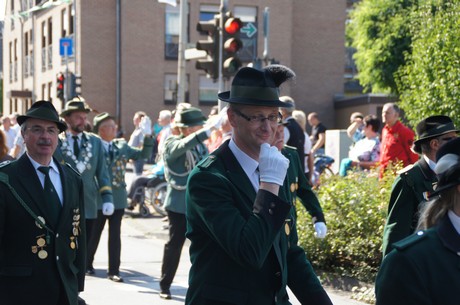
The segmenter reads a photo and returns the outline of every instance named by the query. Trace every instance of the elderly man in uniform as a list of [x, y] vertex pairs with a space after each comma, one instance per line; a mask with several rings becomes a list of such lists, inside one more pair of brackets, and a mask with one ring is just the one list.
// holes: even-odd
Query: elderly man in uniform
[[433, 187], [437, 182], [437, 178], [434, 171], [436, 164], [436, 154], [441, 146], [447, 142], [457, 137], [457, 130], [452, 121], [448, 116], [440, 115], [434, 115], [423, 120], [417, 125], [416, 129], [418, 136], [418, 140], [414, 142], [412, 150], [422, 156], [415, 164], [408, 166], [401, 170], [393, 185], [388, 210], [388, 215], [384, 229], [383, 248], [383, 254], [384, 256], [391, 251], [393, 243], [403, 239], [413, 233], [417, 224], [420, 204], [427, 199], [428, 195], [433, 192]]
[[27, 150], [18, 160], [2, 165], [0, 172], [0, 301], [1, 305], [26, 305], [35, 304], [58, 305], [78, 305], [78, 291], [82, 291], [84, 286], [86, 244], [85, 239], [85, 229], [82, 181], [78, 174], [67, 164], [61, 164], [52, 156], [58, 144], [58, 134], [68, 127], [60, 120], [58, 114], [52, 104], [46, 101], [37, 101], [23, 116], [19, 116], [18, 120]]
[[88, 241], [88, 248], [87, 265], [89, 270], [94, 269], [93, 264], [94, 258], [106, 221], [109, 225], [108, 239], [109, 255], [108, 278], [115, 282], [122, 282], [124, 281], [119, 272], [121, 249], [121, 224], [125, 209], [127, 206], [127, 195], [125, 179], [126, 165], [129, 160], [135, 160], [147, 158], [152, 152], [154, 140], [152, 136], [151, 122], [148, 116], [144, 116], [141, 120], [139, 127], [144, 136], [142, 149], [130, 146], [123, 138], [115, 139], [117, 132], [117, 126], [114, 117], [110, 116], [106, 111], [96, 116], [93, 121], [94, 131], [101, 137], [104, 149], [104, 160], [106, 161], [112, 184], [113, 197], [115, 209], [113, 214], [108, 216], [103, 214], [101, 205], [98, 206], [98, 213], [93, 232]]
[[287, 285], [302, 304], [327, 305], [332, 304], [298, 242], [292, 199], [285, 177], [290, 162], [272, 144], [280, 121], [279, 108], [287, 105], [279, 99], [279, 86], [295, 75], [289, 68], [279, 65], [273, 65], [260, 70], [246, 67], [239, 70], [232, 82], [231, 90], [219, 94], [219, 99], [230, 103], [227, 114], [233, 128], [232, 139], [224, 143], [207, 158], [195, 167], [188, 180], [187, 197], [187, 237], [191, 240], [190, 255], [192, 264], [189, 276], [189, 284], [185, 304], [189, 305], [208, 304], [270, 304], [285, 305], [290, 304], [287, 292]]
[[[107, 164], [104, 159], [104, 151], [101, 139], [95, 135], [84, 130], [87, 119], [87, 115], [91, 110], [84, 100], [79, 97], [77, 97], [66, 103], [65, 107], [61, 114], [69, 128], [67, 132], [60, 135], [59, 147], [54, 154], [55, 158], [62, 163], [68, 163], [81, 174], [84, 185], [84, 192], [85, 212], [87, 231], [87, 240], [92, 234], [92, 229], [97, 217], [98, 206], [102, 205], [102, 211], [104, 215], [112, 215], [114, 211], [111, 183]], [[94, 269], [89, 268], [87, 271], [88, 275], [94, 274]]]

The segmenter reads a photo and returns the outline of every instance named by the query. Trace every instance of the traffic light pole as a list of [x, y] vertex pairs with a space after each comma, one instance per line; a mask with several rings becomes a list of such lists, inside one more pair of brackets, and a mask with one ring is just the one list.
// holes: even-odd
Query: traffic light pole
[[[219, 66], [218, 73], [218, 91], [219, 93], [224, 91], [223, 72], [223, 66], [222, 68], [223, 62], [223, 42], [224, 20], [224, 16], [226, 12], [228, 1], [229, 0], [221, 0], [220, 11], [220, 15], [221, 17], [219, 21], [220, 22], [219, 27], [219, 63], [218, 68]], [[220, 111], [224, 106], [224, 103], [220, 100], [218, 100], [218, 107]]]
[[178, 59], [177, 82], [177, 104], [186, 102], [185, 99], [186, 77], [186, 67], [185, 54], [187, 26], [187, 1], [181, 0], [180, 3], [180, 25], [179, 42]]

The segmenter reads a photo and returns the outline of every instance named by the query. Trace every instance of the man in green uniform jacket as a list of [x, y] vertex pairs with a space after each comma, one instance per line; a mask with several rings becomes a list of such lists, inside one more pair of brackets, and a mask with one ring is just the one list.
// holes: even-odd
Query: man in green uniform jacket
[[189, 177], [186, 197], [187, 237], [191, 240], [190, 255], [192, 265], [189, 275], [189, 285], [185, 303], [189, 305], [216, 304], [283, 304], [290, 304], [286, 290], [287, 284], [302, 304], [332, 304], [305, 256], [304, 250], [299, 246], [290, 195], [287, 191], [285, 180], [289, 162], [272, 144], [280, 116], [277, 108], [285, 105], [279, 98], [279, 85], [295, 75], [290, 69], [279, 65], [273, 65], [260, 70], [245, 67], [239, 70], [232, 83], [231, 91], [220, 93], [218, 98], [230, 103], [227, 113], [233, 129], [233, 139], [224, 143], [207, 158], [195, 167]]
[[[84, 285], [86, 245], [82, 180], [69, 165], [62, 165], [51, 157], [58, 144], [58, 134], [66, 129], [66, 125], [60, 121], [57, 112], [51, 103], [46, 101], [38, 101], [22, 116], [17, 118], [28, 151], [17, 160], [1, 165], [0, 173], [0, 304], [5, 305], [78, 305], [78, 291], [83, 291]], [[44, 167], [49, 170], [49, 174], [43, 174]]]
[[109, 238], [108, 250], [109, 264], [107, 273], [109, 279], [115, 282], [124, 282], [119, 272], [121, 251], [121, 224], [125, 209], [127, 206], [127, 195], [125, 178], [126, 170], [126, 164], [131, 160], [146, 159], [152, 152], [154, 140], [151, 134], [151, 120], [146, 116], [142, 117], [139, 127], [144, 134], [143, 149], [129, 146], [124, 138], [115, 139], [117, 131], [117, 126], [114, 118], [106, 112], [102, 112], [93, 119], [94, 132], [101, 137], [104, 150], [104, 156], [112, 183], [112, 189], [115, 209], [113, 215], [104, 215], [102, 209], [102, 204], [98, 204], [98, 214], [94, 226], [93, 232], [88, 241], [87, 270], [88, 273], [94, 273], [93, 263], [102, 232], [107, 220], [109, 224], [108, 234]]
[[384, 229], [383, 244], [383, 254], [384, 256], [390, 252], [392, 248], [392, 244], [408, 236], [414, 232], [418, 219], [417, 213], [419, 212], [420, 203], [427, 199], [428, 195], [433, 192], [433, 186], [437, 184], [437, 179], [434, 170], [436, 154], [441, 145], [457, 136], [457, 132], [451, 119], [446, 116], [439, 115], [426, 118], [419, 123], [416, 128], [419, 139], [414, 142], [413, 150], [422, 156], [416, 163], [401, 170], [393, 185], [388, 210], [388, 215]]

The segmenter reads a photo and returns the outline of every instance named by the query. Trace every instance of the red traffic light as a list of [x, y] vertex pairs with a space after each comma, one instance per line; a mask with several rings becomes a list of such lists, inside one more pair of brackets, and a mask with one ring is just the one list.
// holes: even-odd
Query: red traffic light
[[239, 18], [235, 18], [231, 17], [227, 19], [224, 26], [225, 30], [228, 34], [233, 35], [239, 32], [242, 27], [242, 23], [240, 19]]
[[243, 45], [240, 39], [234, 38], [230, 38], [224, 42], [224, 50], [227, 52], [231, 53], [235, 53], [242, 48]]

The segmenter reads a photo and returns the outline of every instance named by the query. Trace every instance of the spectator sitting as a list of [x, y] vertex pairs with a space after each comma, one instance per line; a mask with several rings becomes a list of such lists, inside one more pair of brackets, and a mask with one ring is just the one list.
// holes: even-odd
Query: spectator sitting
[[380, 141], [378, 135], [378, 131], [380, 127], [380, 120], [374, 115], [367, 115], [363, 121], [363, 130], [365, 137], [354, 144], [349, 153], [349, 158], [346, 158], [341, 161], [339, 173], [342, 177], [347, 175], [347, 171], [354, 167], [358, 167], [362, 169], [370, 169], [371, 167], [375, 167], [380, 157]]

